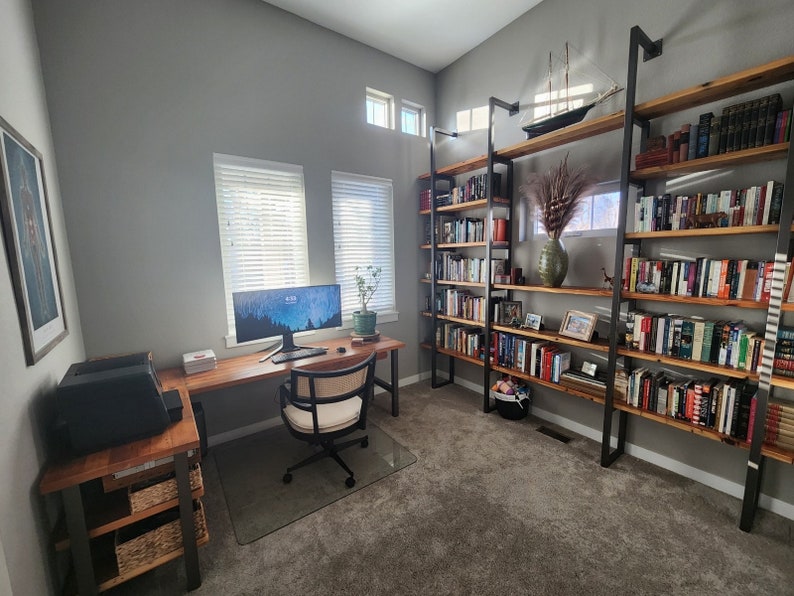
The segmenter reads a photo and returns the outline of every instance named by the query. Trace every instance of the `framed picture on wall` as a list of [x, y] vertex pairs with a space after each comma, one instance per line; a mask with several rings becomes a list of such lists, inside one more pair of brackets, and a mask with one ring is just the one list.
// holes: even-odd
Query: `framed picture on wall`
[[5, 248], [12, 280], [25, 351], [27, 365], [33, 365], [63, 339], [68, 333], [62, 307], [62, 297], [51, 227], [50, 215], [41, 154], [1, 117], [0, 120], [0, 210]]

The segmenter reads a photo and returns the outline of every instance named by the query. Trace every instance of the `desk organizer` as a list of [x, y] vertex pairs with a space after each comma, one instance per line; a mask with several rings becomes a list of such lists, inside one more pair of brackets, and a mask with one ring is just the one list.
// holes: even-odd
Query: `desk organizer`
[[[178, 498], [178, 492], [175, 471], [168, 474], [130, 485], [128, 489], [128, 496], [131, 513], [138, 513], [161, 503]], [[189, 475], [191, 491], [195, 491], [201, 487], [203, 481], [199, 464], [194, 464], [190, 466]]]
[[[116, 532], [115, 541], [115, 552], [118, 566], [119, 574], [131, 572], [183, 547], [178, 508], [174, 508], [121, 529]], [[200, 500], [195, 499], [193, 517], [197, 542], [207, 534], [206, 520], [203, 505]]]

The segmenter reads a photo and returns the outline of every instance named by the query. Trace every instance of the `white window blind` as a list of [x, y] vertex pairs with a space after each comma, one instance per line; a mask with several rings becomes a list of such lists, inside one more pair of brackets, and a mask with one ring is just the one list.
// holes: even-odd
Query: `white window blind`
[[248, 290], [302, 286], [309, 285], [309, 273], [303, 168], [299, 166], [219, 154], [214, 154], [213, 159], [229, 336], [234, 341], [235, 332], [232, 292]]
[[332, 194], [336, 281], [341, 287], [343, 317], [350, 318], [352, 312], [361, 308], [354, 278], [356, 265], [364, 269], [369, 265], [382, 268], [380, 287], [368, 304], [367, 309], [382, 314], [395, 312], [395, 294], [393, 240], [393, 193], [391, 180], [332, 171]]

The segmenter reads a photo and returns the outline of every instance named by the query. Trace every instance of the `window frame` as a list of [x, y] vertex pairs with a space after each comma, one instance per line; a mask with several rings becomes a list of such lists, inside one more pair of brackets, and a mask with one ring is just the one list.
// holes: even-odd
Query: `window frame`
[[[370, 87], [366, 87], [365, 104], [365, 120], [368, 124], [391, 130], [395, 129], [394, 97], [389, 94]], [[370, 102], [384, 107], [385, 124], [381, 124], [375, 121], [374, 112], [371, 120], [370, 118]]]
[[[361, 309], [355, 285], [355, 264], [363, 268], [370, 264], [384, 267], [381, 275], [388, 284], [380, 287], [377, 295], [379, 300], [369, 306], [377, 315], [378, 323], [395, 322], [399, 317], [396, 301], [396, 270], [394, 244], [394, 193], [393, 180], [333, 170], [331, 174], [331, 189], [335, 277], [342, 290], [342, 304], [343, 328], [352, 328], [352, 311]], [[375, 205], [375, 209], [384, 209], [383, 217], [377, 220], [370, 218], [369, 222], [376, 233], [370, 236], [378, 241], [361, 249], [367, 254], [358, 256], [352, 247], [362, 242], [365, 236], [352, 220], [344, 222], [353, 212], [357, 216], [368, 209], [360, 202], [366, 200], [361, 191], [369, 185], [375, 185], [384, 196], [378, 198], [385, 205]], [[359, 187], [355, 197], [342, 197], [343, 186], [348, 186], [348, 193], [355, 187]], [[340, 205], [343, 200], [353, 200], [359, 206]], [[354, 226], [341, 233], [339, 227], [343, 225]], [[383, 294], [384, 290], [388, 293], [384, 300]], [[383, 251], [388, 253], [384, 258]], [[388, 307], [383, 307], [384, 301]]]
[[[239, 290], [311, 285], [308, 246], [308, 224], [303, 166], [245, 157], [213, 153], [213, 167], [222, 269], [223, 275], [227, 330], [225, 340], [227, 348], [273, 342], [276, 337], [241, 343], [236, 341], [233, 311], [232, 293]], [[253, 245], [235, 248], [235, 234], [229, 232], [230, 221], [236, 214], [242, 219], [237, 237], [243, 245], [255, 241]], [[272, 222], [276, 219], [283, 236], [286, 230], [287, 243], [283, 238], [272, 239]], [[285, 260], [294, 265], [289, 276], [283, 276]], [[289, 213], [297, 218], [288, 226], [284, 225]], [[268, 284], [268, 277], [274, 273], [281, 274]], [[255, 278], [260, 273], [262, 277], [260, 284]], [[251, 225], [246, 224], [245, 217], [252, 221]], [[262, 221], [263, 212], [269, 219]], [[284, 249], [274, 253], [276, 247]], [[281, 263], [275, 267], [269, 263]], [[239, 203], [230, 206], [228, 202]]]
[[[400, 112], [400, 124], [401, 132], [412, 136], [423, 137], [427, 137], [426, 112], [423, 105], [403, 99]], [[414, 114], [417, 122], [417, 132], [415, 133], [406, 130], [405, 123], [405, 116], [406, 112]]]

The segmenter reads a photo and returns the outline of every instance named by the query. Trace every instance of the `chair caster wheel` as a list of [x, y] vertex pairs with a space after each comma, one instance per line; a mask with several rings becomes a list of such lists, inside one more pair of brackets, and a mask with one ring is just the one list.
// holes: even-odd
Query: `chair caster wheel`
[[356, 481], [354, 477], [348, 477], [345, 481], [346, 486], [349, 488], [355, 487], [354, 486], [356, 482]]
[[363, 448], [367, 448], [369, 444], [368, 438], [365, 438], [361, 443], [361, 447]]
[[285, 473], [282, 479], [284, 484], [287, 484], [291, 482], [292, 480], [292, 474], [290, 473]]

